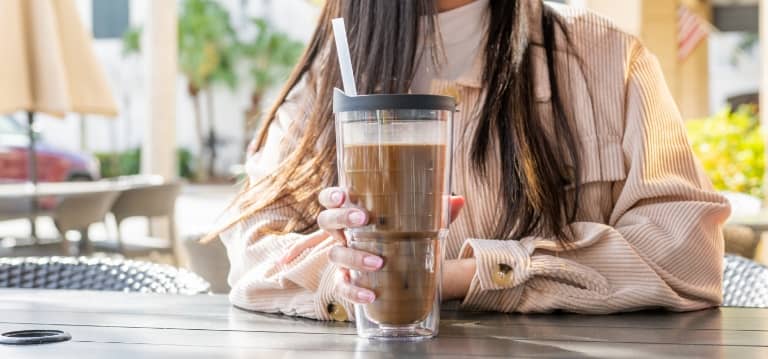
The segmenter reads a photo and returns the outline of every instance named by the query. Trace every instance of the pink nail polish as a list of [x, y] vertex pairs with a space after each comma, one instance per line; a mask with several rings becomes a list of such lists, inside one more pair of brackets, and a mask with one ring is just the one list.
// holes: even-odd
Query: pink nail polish
[[365, 224], [366, 218], [365, 214], [359, 211], [352, 211], [352, 212], [348, 214], [348, 218], [352, 225], [361, 225]]
[[357, 294], [358, 299], [364, 302], [369, 303], [373, 302], [375, 298], [374, 294], [367, 291], [359, 291]]
[[363, 258], [363, 264], [367, 267], [377, 269], [383, 264], [383, 260], [379, 257], [375, 256], [367, 256]]
[[335, 191], [333, 192], [332, 192], [330, 197], [332, 202], [336, 204], [341, 204], [343, 200], [343, 193], [339, 191]]

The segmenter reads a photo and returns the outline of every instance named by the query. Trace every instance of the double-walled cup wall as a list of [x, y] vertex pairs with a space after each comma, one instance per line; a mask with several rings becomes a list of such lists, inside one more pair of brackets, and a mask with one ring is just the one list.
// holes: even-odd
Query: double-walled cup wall
[[337, 142], [339, 183], [348, 192], [346, 206], [361, 208], [367, 212], [369, 220], [367, 226], [346, 230], [348, 246], [381, 256], [385, 261], [381, 270], [372, 272], [351, 271], [353, 285], [373, 290], [376, 296], [374, 303], [354, 306], [358, 335], [368, 338], [414, 340], [436, 336], [438, 330], [441, 295], [441, 275], [444, 258], [443, 243], [447, 235], [450, 213], [449, 202], [451, 175], [453, 99], [441, 96], [419, 95], [379, 95], [348, 97], [337, 91], [334, 100]]

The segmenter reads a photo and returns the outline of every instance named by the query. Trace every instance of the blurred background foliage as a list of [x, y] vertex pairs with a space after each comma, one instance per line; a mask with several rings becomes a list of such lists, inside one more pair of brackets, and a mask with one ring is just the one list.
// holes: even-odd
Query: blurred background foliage
[[693, 150], [698, 157], [706, 173], [712, 181], [717, 190], [736, 192], [764, 198], [765, 192], [763, 185], [763, 181], [765, 169], [765, 143], [760, 125], [756, 107], [751, 105], [744, 105], [735, 110], [727, 108], [709, 118], [688, 121], [686, 125]]
[[255, 35], [246, 40], [241, 40], [240, 47], [240, 54], [247, 67], [247, 71], [252, 81], [251, 93], [250, 97], [251, 103], [245, 114], [245, 121], [243, 130], [247, 133], [253, 133], [258, 125], [258, 121], [261, 116], [261, 109], [265, 93], [276, 85], [284, 82], [305, 48], [304, 43], [290, 38], [287, 34], [277, 31], [266, 19], [252, 18], [249, 24], [252, 28]]
[[[101, 174], [103, 178], [110, 178], [122, 176], [135, 175], [140, 174], [141, 154], [140, 148], [136, 148], [116, 153], [95, 153], [94, 155], [99, 159]], [[177, 149], [178, 173], [179, 177], [191, 180], [194, 179], [194, 158], [192, 154], [189, 150], [182, 148]]]
[[140, 52], [141, 48], [141, 44], [142, 28], [138, 27], [131, 27], [123, 33], [122, 38], [122, 56], [129, 56]]
[[254, 91], [262, 91], [284, 80], [302, 53], [305, 43], [291, 39], [287, 34], [276, 30], [266, 20], [258, 18], [252, 18], [251, 23], [256, 30], [256, 35], [250, 40], [241, 42], [240, 47], [242, 58], [247, 64], [249, 73], [253, 80]]
[[[226, 144], [227, 140], [217, 135], [214, 104], [214, 87], [218, 85], [234, 90], [244, 83], [250, 86], [251, 98], [245, 109], [246, 119], [243, 130], [247, 133], [252, 133], [257, 125], [264, 96], [269, 89], [285, 81], [288, 75], [303, 51], [305, 44], [291, 38], [286, 34], [277, 30], [266, 20], [257, 18], [251, 19], [245, 32], [255, 35], [241, 40], [231, 22], [229, 11], [215, 0], [184, 0], [180, 2], [178, 22], [178, 45], [179, 71], [187, 80], [187, 91], [193, 106], [194, 123], [200, 155], [195, 157], [195, 178], [202, 182], [213, 176], [217, 155], [217, 147]], [[133, 27], [123, 34], [123, 56], [129, 56], [141, 52], [142, 27]], [[200, 101], [205, 100], [206, 114]], [[250, 82], [243, 82], [240, 78], [250, 78]], [[247, 73], [240, 73], [244, 69]]]
[[231, 24], [229, 12], [218, 2], [211, 0], [185, 0], [181, 2], [178, 23], [178, 44], [179, 68], [189, 82], [191, 88], [190, 93], [206, 89], [213, 84], [220, 83], [232, 88], [237, 87], [237, 76], [234, 68], [237, 57], [238, 43], [235, 31]]

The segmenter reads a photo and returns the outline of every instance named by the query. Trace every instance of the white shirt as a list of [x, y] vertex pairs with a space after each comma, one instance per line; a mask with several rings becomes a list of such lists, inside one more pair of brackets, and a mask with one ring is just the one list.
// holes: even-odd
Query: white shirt
[[[432, 84], [433, 80], [455, 81], [462, 75], [468, 72], [474, 64], [477, 54], [483, 50], [489, 5], [489, 0], [477, 0], [473, 2], [455, 9], [437, 14], [436, 22], [439, 32], [443, 53], [439, 54], [439, 47], [435, 49], [430, 46], [425, 49], [415, 75], [411, 88], [411, 93], [431, 93]], [[439, 64], [434, 64], [432, 60], [432, 54], [434, 50], [438, 51]]]

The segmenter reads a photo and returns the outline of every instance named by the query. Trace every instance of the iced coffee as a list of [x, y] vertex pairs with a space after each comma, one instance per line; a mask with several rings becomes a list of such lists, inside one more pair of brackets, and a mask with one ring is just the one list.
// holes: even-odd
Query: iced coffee
[[452, 117], [454, 105], [453, 99], [441, 96], [417, 95], [376, 95], [349, 97], [338, 92], [334, 98], [337, 128], [338, 165], [340, 184], [348, 193], [347, 205], [363, 209], [369, 214], [368, 226], [347, 230], [347, 238], [351, 247], [378, 255], [384, 259], [384, 266], [376, 272], [352, 272], [353, 285], [374, 290], [377, 299], [371, 304], [355, 306], [358, 331], [362, 336], [386, 339], [396, 338], [415, 339], [435, 336], [439, 314], [441, 269], [443, 259], [442, 242], [447, 234], [449, 210]]

